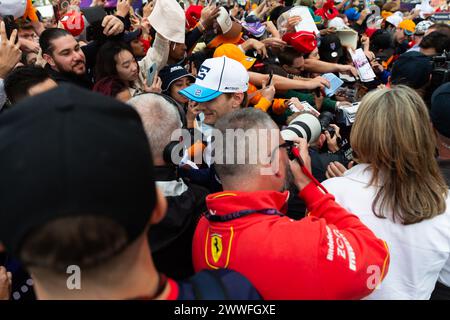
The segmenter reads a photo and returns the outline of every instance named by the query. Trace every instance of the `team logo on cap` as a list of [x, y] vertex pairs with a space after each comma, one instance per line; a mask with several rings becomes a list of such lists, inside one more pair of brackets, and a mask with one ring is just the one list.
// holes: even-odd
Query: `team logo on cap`
[[196, 97], [200, 97], [202, 93], [202, 90], [201, 89], [197, 89], [194, 93], [194, 94]]
[[336, 45], [334, 42], [330, 44], [330, 48], [333, 50], [335, 50], [336, 46]]
[[211, 235], [211, 251], [214, 262], [217, 263], [219, 260], [222, 254], [223, 247], [222, 242], [222, 236], [219, 234], [216, 233]]
[[198, 71], [197, 78], [201, 80], [204, 80], [207, 74], [211, 69], [210, 68], [203, 65], [202, 65]]
[[174, 66], [176, 67], [172, 67], [170, 70], [171, 73], [175, 71], [181, 70], [184, 69], [183, 67], [179, 66]]

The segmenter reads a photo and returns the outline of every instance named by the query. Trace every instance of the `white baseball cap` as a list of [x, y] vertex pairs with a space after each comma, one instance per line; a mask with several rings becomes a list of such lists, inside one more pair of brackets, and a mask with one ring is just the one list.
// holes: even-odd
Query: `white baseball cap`
[[396, 14], [392, 14], [386, 18], [386, 21], [390, 23], [396, 27], [403, 21], [403, 18]]
[[225, 56], [221, 57], [208, 59], [203, 62], [198, 71], [196, 80], [194, 84], [178, 92], [189, 99], [198, 102], [205, 102], [210, 101], [225, 93], [245, 92], [248, 90], [249, 80], [248, 72], [242, 64]]
[[344, 29], [347, 27], [343, 19], [339, 17], [336, 17], [328, 21], [328, 27], [330, 28], [334, 28], [338, 30]]
[[160, 0], [157, 1], [153, 10], [148, 20], [152, 27], [154, 29], [165, 38], [173, 42], [178, 43], [185, 43], [185, 27], [186, 19], [184, 11], [176, 0]]

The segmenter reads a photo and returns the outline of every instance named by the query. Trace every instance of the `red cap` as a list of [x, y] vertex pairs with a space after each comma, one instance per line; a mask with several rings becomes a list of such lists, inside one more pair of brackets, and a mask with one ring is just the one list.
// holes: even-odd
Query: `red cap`
[[196, 5], [192, 5], [186, 10], [185, 14], [186, 18], [186, 22], [188, 29], [191, 29], [195, 27], [199, 21], [201, 16], [201, 13], [203, 9], [203, 6]]
[[317, 40], [315, 34], [311, 32], [303, 31], [292, 33], [287, 33], [283, 36], [282, 40], [286, 42], [289, 45], [293, 47], [298, 51], [305, 54], [308, 54], [314, 50], [317, 46]]
[[366, 28], [365, 33], [370, 39], [372, 36], [378, 29], [374, 28]]
[[314, 12], [314, 14], [322, 17], [322, 18], [330, 20], [338, 16], [339, 14], [338, 10], [334, 7], [334, 1], [332, 0], [328, 0], [323, 6], [322, 8], [318, 9]]
[[75, 37], [79, 35], [83, 32], [85, 25], [85, 23], [83, 17], [81, 13], [76, 11], [71, 11], [62, 16], [60, 20], [64, 27], [64, 29], [68, 31]]

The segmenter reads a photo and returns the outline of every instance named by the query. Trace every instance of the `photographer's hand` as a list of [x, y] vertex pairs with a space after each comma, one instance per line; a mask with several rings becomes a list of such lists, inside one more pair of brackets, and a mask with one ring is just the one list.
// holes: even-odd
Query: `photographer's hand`
[[[297, 160], [292, 160], [294, 161], [290, 161], [290, 168], [292, 173], [294, 177], [294, 182], [297, 188], [301, 190], [309, 184], [311, 180], [302, 170]], [[300, 154], [303, 164], [308, 171], [311, 172], [311, 159], [309, 155], [308, 148], [308, 144], [306, 139], [301, 138], [297, 138], [293, 141], [295, 145], [299, 150]]]
[[332, 152], [333, 153], [337, 152], [340, 149], [338, 145], [337, 139], [340, 138], [341, 138], [340, 133], [340, 129], [337, 125], [333, 124], [330, 124], [330, 126], [334, 128], [335, 132], [334, 136], [332, 138], [328, 131], [325, 131], [326, 141], [327, 139], [328, 150]]

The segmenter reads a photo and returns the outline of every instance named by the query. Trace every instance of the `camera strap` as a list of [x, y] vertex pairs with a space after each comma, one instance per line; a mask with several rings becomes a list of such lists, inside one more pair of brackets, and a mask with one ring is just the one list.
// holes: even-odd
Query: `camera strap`
[[324, 186], [316, 179], [306, 167], [300, 155], [300, 152], [298, 148], [296, 147], [292, 147], [291, 152], [298, 162], [302, 171], [308, 178], [312, 180], [312, 181], [324, 194], [328, 194], [328, 192]]
[[225, 215], [216, 215], [208, 211], [204, 213], [205, 218], [213, 222], [225, 222], [241, 218], [249, 215], [252, 214], [258, 213], [259, 214], [278, 216], [285, 216], [285, 215], [276, 209], [270, 208], [269, 209], [253, 210], [243, 210], [235, 212], [230, 213]]

